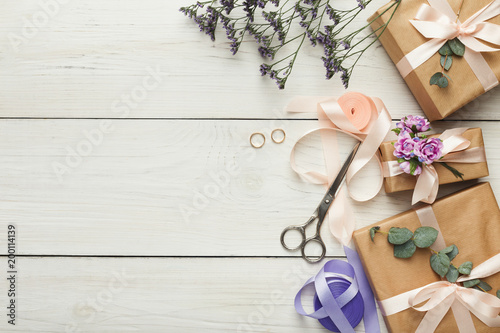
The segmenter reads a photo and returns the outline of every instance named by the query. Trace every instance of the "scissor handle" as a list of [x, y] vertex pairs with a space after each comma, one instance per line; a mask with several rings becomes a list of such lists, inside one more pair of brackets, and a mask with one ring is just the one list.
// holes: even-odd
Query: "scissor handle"
[[[301, 246], [302, 258], [304, 259], [310, 263], [315, 263], [320, 261], [325, 257], [326, 253], [326, 247], [319, 234], [316, 234], [316, 235], [312, 237], [305, 240], [302, 247]], [[311, 242], [314, 242], [320, 245], [320, 246], [322, 250], [321, 254], [318, 256], [309, 256], [305, 253], [307, 245], [307, 244]]]
[[[303, 248], [304, 243], [305, 245], [306, 239], [305, 226], [308, 224], [306, 223], [305, 225], [289, 226], [284, 229], [281, 234], [280, 238], [282, 246], [286, 249], [290, 251], [296, 251]], [[301, 235], [301, 241], [297, 246], [293, 247], [289, 247], [286, 243], [285, 238], [285, 234], [286, 236], [287, 232], [292, 231], [292, 230], [299, 231]]]

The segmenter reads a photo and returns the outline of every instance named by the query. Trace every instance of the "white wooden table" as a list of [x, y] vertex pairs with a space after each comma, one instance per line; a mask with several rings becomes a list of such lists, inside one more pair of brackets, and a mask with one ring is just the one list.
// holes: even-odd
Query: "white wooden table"
[[[237, 56], [232, 56], [222, 33], [214, 44], [177, 10], [195, 0], [66, 0], [54, 7], [55, 0], [2, 1], [0, 8], [0, 246], [0, 332], [326, 332], [316, 320], [299, 316], [293, 308], [293, 297], [306, 279], [318, 272], [320, 265], [309, 265], [282, 248], [278, 238], [283, 227], [307, 218], [323, 194], [324, 187], [305, 183], [291, 171], [288, 159], [292, 145], [304, 132], [317, 126], [314, 116], [290, 115], [281, 110], [295, 95], [340, 95], [345, 92], [337, 78], [326, 82], [318, 49], [306, 46], [284, 91], [279, 91], [271, 80], [260, 77], [258, 67], [261, 61], [252, 40], [242, 46]], [[423, 115], [411, 93], [379, 43], [359, 62], [349, 89], [382, 98], [395, 120], [407, 114]], [[487, 179], [500, 196], [499, 92], [497, 88], [434, 127], [438, 130], [462, 126], [483, 128], [491, 174]], [[354, 203], [358, 227], [368, 225], [410, 208], [410, 193], [389, 196], [382, 192], [373, 200], [365, 204]], [[16, 326], [7, 324], [7, 225], [16, 226], [17, 311]], [[287, 138], [283, 145], [268, 143], [257, 152], [248, 146], [249, 135], [257, 131], [268, 133], [277, 126], [286, 130]], [[325, 228], [324, 234], [330, 258], [344, 258], [344, 252]], [[355, 24], [360, 25], [384, 0], [372, 3]], [[474, 184], [469, 182], [441, 188], [440, 195]], [[237, 168], [237, 172], [225, 179], [227, 168]]]

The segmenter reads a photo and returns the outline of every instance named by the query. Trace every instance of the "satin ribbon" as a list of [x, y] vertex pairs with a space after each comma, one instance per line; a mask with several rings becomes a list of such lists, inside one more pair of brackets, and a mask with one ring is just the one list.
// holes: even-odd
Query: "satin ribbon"
[[500, 46], [500, 26], [485, 21], [500, 15], [500, 0], [494, 0], [462, 23], [456, 19], [456, 14], [446, 0], [428, 0], [430, 5], [424, 4], [420, 7], [414, 20], [410, 20], [411, 24], [424, 36], [430, 40], [416, 48], [399, 61], [396, 65], [403, 78], [430, 58], [449, 40], [457, 38], [466, 46], [464, 57], [482, 85], [486, 92], [499, 84], [495, 74], [480, 52], [495, 52], [500, 50], [482, 43], [480, 40]]
[[[470, 313], [472, 313], [480, 320], [489, 327], [500, 327], [500, 299], [493, 295], [470, 288], [464, 288], [455, 283], [450, 283], [446, 281], [439, 281], [427, 285], [378, 302], [383, 315], [388, 316], [412, 308], [421, 312], [427, 312], [418, 327], [415, 333], [425, 333], [434, 332], [451, 307], [460, 333], [472, 333], [476, 332]], [[500, 253], [499, 253], [473, 269], [470, 275], [459, 277], [457, 283], [475, 279], [481, 279], [496, 274], [500, 272]], [[431, 206], [426, 206], [416, 211], [422, 225], [431, 226], [439, 230], [439, 226]], [[437, 252], [445, 247], [443, 236], [440, 232], [434, 248]], [[416, 306], [426, 301], [425, 305]]]
[[[337, 99], [330, 97], [296, 97], [285, 109], [289, 112], [317, 112], [320, 125], [320, 128], [308, 132], [299, 139], [292, 149], [290, 160], [293, 170], [310, 183], [328, 185], [332, 183], [340, 168], [339, 157], [336, 150], [337, 146], [336, 134], [343, 133], [354, 138], [362, 143], [348, 171], [346, 178], [347, 185], [372, 158], [376, 157], [382, 170], [382, 167], [377, 149], [384, 140], [391, 127], [391, 117], [383, 102], [377, 98], [371, 98], [359, 93], [350, 92]], [[355, 226], [352, 209], [347, 199], [347, 195], [357, 201], [367, 201], [376, 196], [382, 187], [383, 175], [381, 170], [381, 174], [378, 185], [373, 187], [373, 192], [363, 197], [341, 188], [326, 217], [331, 231], [335, 238], [346, 247], [350, 243]], [[323, 144], [323, 151], [327, 168], [327, 174], [311, 171], [301, 171], [295, 163], [295, 150], [299, 142], [307, 136], [319, 130]], [[366, 186], [363, 193], [367, 192]]]
[[[443, 142], [443, 157], [433, 163], [451, 162], [466, 163], [478, 163], [486, 161], [484, 147], [479, 147], [468, 149], [470, 145], [470, 141], [463, 137], [462, 135], [468, 128], [458, 128], [456, 129], [447, 130], [439, 137]], [[413, 205], [420, 201], [430, 204], [434, 202], [437, 196], [439, 185], [439, 177], [433, 165], [424, 165], [422, 167], [422, 173], [417, 176], [417, 181], [413, 195], [412, 202]], [[383, 163], [384, 173], [384, 177], [393, 177], [405, 173], [399, 166], [398, 161], [388, 161]]]
[[[333, 332], [354, 333], [354, 329], [363, 318], [366, 332], [380, 333], [380, 328], [373, 294], [365, 274], [358, 254], [352, 249], [345, 247], [346, 254], [349, 262], [337, 260], [330, 260], [324, 265], [316, 276], [310, 278], [299, 291], [295, 298], [295, 309], [299, 314], [317, 319], [324, 327]], [[313, 288], [315, 293], [314, 300], [314, 307], [315, 311], [311, 313], [306, 312], [302, 304], [302, 292], [309, 288]]]

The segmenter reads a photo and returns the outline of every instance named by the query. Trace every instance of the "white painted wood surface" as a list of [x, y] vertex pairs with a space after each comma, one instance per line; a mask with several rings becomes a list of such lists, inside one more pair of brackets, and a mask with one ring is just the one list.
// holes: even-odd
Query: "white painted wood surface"
[[[282, 249], [278, 238], [283, 227], [307, 219], [323, 193], [324, 187], [305, 183], [290, 168], [288, 158], [293, 143], [307, 130], [317, 127], [312, 115], [289, 115], [281, 110], [295, 95], [341, 95], [344, 91], [337, 79], [326, 82], [318, 48], [305, 47], [285, 91], [279, 91], [268, 78], [261, 78], [257, 70], [261, 61], [251, 40], [233, 58], [222, 33], [214, 44], [176, 9], [192, 1], [150, 0], [91, 0], [69, 1], [57, 8], [44, 25], [34, 26], [33, 21], [51, 1], [26, 0], [0, 3], [0, 241], [1, 267], [6, 267], [6, 227], [14, 223], [18, 231], [19, 294], [18, 325], [12, 328], [1, 311], [0, 332], [326, 332], [315, 320], [297, 315], [292, 300], [301, 284], [320, 269], [320, 265], [307, 265], [295, 255]], [[369, 51], [356, 70], [349, 89], [382, 98], [395, 119], [407, 114], [423, 114], [382, 47], [378, 46]], [[499, 95], [496, 88], [447, 120], [434, 125], [436, 131], [456, 127], [483, 127], [490, 170], [489, 182], [500, 196]], [[383, 191], [369, 203], [354, 203], [358, 227], [365, 226], [410, 208], [410, 193], [386, 195]], [[248, 135], [259, 130], [267, 134], [276, 127], [284, 128], [288, 137], [282, 146], [268, 141], [260, 151], [249, 148]], [[343, 251], [325, 229], [323, 234], [328, 246], [328, 256], [343, 258]], [[308, 145], [317, 150], [302, 156], [314, 166], [322, 166], [318, 148], [313, 141]], [[355, 24], [359, 26], [385, 0], [376, 0]], [[22, 36], [25, 28], [33, 33], [16, 48], [11, 43], [13, 35]], [[475, 182], [443, 186], [439, 194], [445, 195]], [[0, 307], [5, 310], [7, 283], [0, 278]]]

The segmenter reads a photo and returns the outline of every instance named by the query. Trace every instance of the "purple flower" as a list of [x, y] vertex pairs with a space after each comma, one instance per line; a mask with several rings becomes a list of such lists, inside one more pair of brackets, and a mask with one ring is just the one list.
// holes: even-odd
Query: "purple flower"
[[415, 133], [428, 131], [430, 129], [430, 125], [429, 121], [425, 118], [420, 116], [416, 116], [408, 115], [410, 116], [403, 117], [400, 122], [398, 122], [396, 126], [402, 130], [402, 132], [407, 130], [408, 129], [413, 132]]
[[415, 154], [418, 158], [420, 162], [428, 165], [433, 163], [434, 161], [439, 160], [442, 156], [442, 151], [444, 147], [443, 142], [438, 138], [430, 138], [423, 140], [418, 143], [415, 149]]
[[411, 172], [411, 164], [409, 161], [405, 161], [400, 164], [401, 169], [405, 172], [405, 173], [415, 175], [420, 175], [422, 171], [422, 167], [418, 165], [417, 165], [413, 174]]
[[394, 145], [395, 150], [393, 154], [398, 158], [404, 158], [405, 160], [409, 160], [415, 156], [415, 151], [419, 144], [420, 139], [417, 137], [412, 138], [409, 134], [405, 132], [399, 135], [398, 140]]

